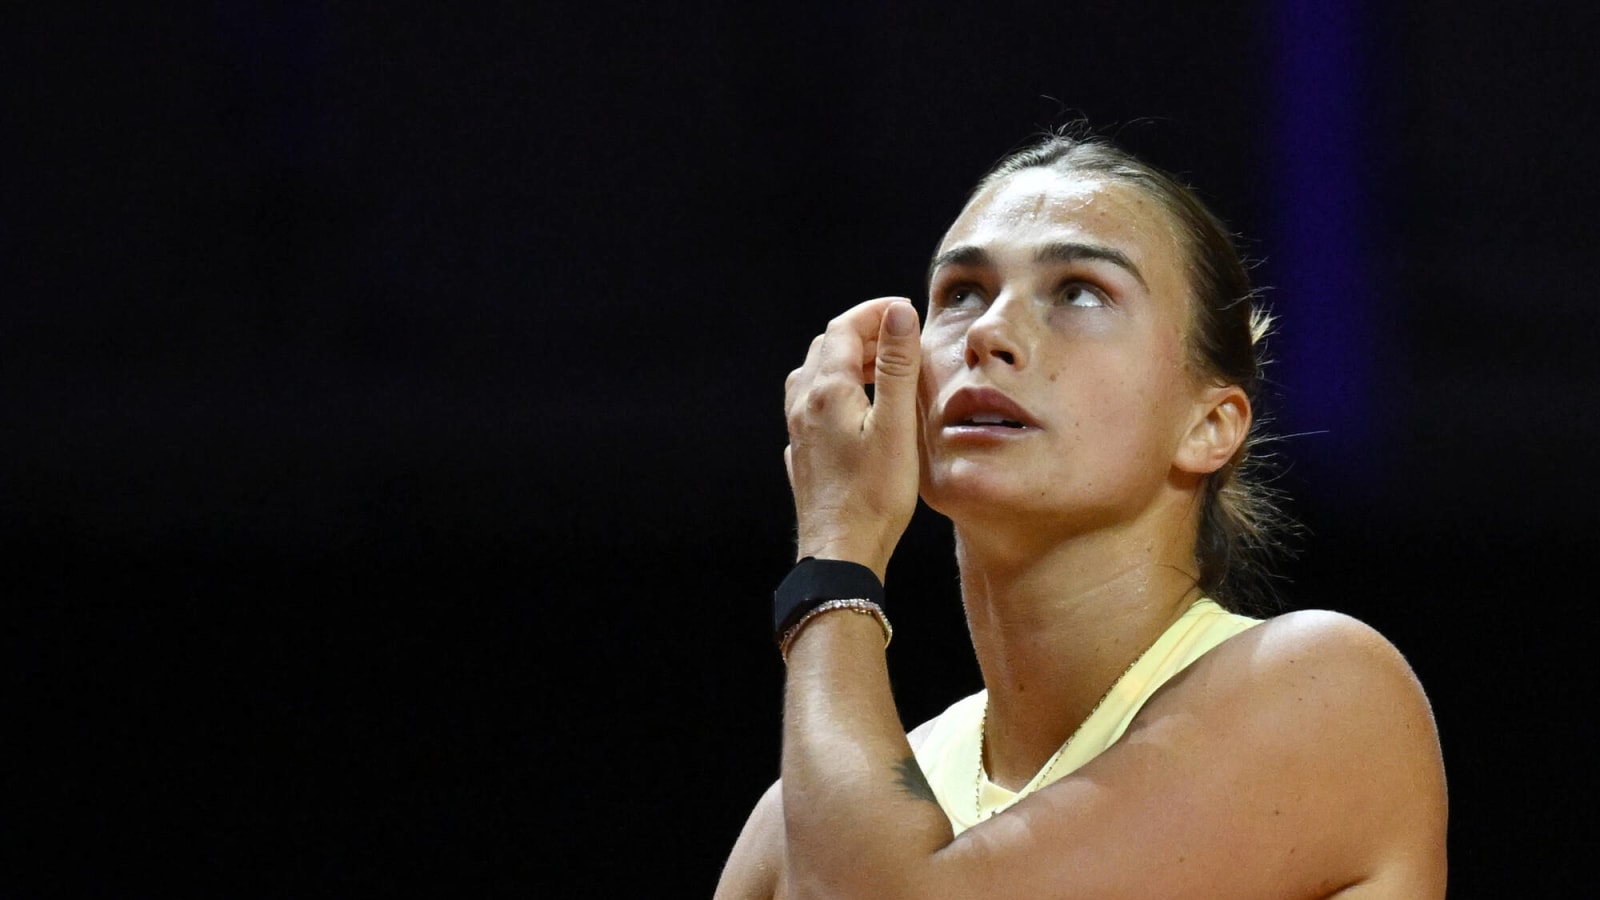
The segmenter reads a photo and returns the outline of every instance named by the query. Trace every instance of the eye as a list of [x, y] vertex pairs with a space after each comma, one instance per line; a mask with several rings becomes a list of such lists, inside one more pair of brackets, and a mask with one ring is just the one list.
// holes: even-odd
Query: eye
[[957, 284], [940, 293], [940, 306], [953, 309], [979, 307], [985, 302], [983, 293], [972, 285]]
[[1095, 308], [1109, 305], [1106, 297], [1100, 290], [1089, 284], [1079, 281], [1075, 281], [1065, 284], [1059, 295], [1059, 302], [1063, 305], [1082, 308]]

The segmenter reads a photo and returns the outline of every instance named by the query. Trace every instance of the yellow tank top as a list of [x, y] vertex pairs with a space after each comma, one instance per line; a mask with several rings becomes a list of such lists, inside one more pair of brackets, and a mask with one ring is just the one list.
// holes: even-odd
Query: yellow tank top
[[1107, 696], [1058, 753], [1020, 792], [1014, 793], [990, 782], [979, 766], [979, 730], [988, 697], [984, 690], [958, 701], [940, 715], [915, 755], [957, 834], [1013, 804], [1026, 795], [1079, 769], [1118, 740], [1141, 708], [1162, 685], [1220, 643], [1258, 624], [1260, 620], [1228, 612], [1208, 598], [1200, 599], [1161, 636], [1111, 689]]

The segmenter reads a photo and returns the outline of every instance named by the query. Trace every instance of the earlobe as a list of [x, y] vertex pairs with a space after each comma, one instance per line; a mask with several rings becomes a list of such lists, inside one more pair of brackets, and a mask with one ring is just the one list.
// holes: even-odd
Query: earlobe
[[1235, 456], [1248, 434], [1252, 419], [1252, 412], [1248, 398], [1242, 389], [1234, 385], [1215, 387], [1209, 392], [1201, 415], [1188, 432], [1174, 462], [1180, 470], [1197, 475], [1206, 475], [1221, 469]]

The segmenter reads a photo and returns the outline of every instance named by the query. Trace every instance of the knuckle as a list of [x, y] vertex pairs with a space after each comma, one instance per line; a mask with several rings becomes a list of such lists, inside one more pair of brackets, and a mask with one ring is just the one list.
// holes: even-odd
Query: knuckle
[[877, 371], [884, 374], [898, 377], [912, 374], [916, 371], [919, 361], [918, 357], [906, 348], [887, 346], [881, 346], [876, 361]]
[[848, 405], [851, 391], [859, 389], [849, 378], [836, 375], [818, 375], [807, 384], [795, 391], [794, 401], [791, 405], [792, 414], [801, 419], [821, 419]]
[[821, 389], [818, 385], [806, 393], [803, 404], [805, 412], [815, 415], [824, 414], [832, 405], [829, 391]]

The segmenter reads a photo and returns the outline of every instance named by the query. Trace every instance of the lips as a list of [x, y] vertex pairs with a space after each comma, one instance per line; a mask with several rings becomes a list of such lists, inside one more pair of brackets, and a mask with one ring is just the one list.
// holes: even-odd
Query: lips
[[1019, 430], [1039, 427], [1038, 422], [1030, 416], [1026, 410], [997, 389], [982, 387], [967, 387], [956, 391], [945, 404], [942, 425], [947, 428], [1006, 428]]

